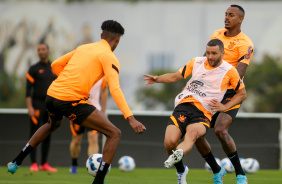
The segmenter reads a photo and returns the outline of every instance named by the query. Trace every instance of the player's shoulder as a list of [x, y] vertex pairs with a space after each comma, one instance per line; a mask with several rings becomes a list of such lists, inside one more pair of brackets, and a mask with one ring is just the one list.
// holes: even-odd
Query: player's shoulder
[[252, 41], [249, 37], [249, 35], [248, 37], [245, 33], [241, 32], [240, 37], [239, 39], [245, 43], [245, 44], [252, 45], [253, 47], [253, 42]]
[[29, 70], [34, 70], [38, 68], [40, 64], [39, 60], [38, 62], [37, 62], [33, 64], [29, 67]]
[[225, 31], [226, 33], [226, 29], [224, 28], [220, 28], [222, 29], [215, 30], [212, 35], [215, 39], [216, 37], [217, 36], [223, 36], [224, 34]]

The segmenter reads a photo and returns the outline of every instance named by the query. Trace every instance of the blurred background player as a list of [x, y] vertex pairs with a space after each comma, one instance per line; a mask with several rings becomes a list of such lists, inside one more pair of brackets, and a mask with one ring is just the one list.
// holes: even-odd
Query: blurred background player
[[[194, 144], [198, 138], [204, 136], [207, 130], [210, 126], [210, 121], [214, 113], [218, 111], [223, 112], [236, 104], [242, 102], [246, 97], [246, 93], [245, 88], [236, 70], [233, 66], [222, 60], [224, 53], [224, 47], [222, 42], [216, 38], [207, 43], [206, 50], [206, 57], [198, 57], [194, 58], [178, 71], [174, 73], [169, 73], [158, 76], [154, 76], [146, 75], [147, 85], [157, 83], [168, 83], [175, 82], [181, 79], [186, 78], [192, 73], [192, 76], [181, 93], [176, 96], [175, 101], [175, 108], [166, 128], [164, 144], [169, 158], [164, 163], [165, 167], [169, 168], [174, 165], [177, 170], [178, 184], [187, 184], [186, 180], [186, 176], [188, 173], [188, 167], [183, 165], [182, 158], [191, 151]], [[230, 87], [235, 90], [236, 94], [228, 103], [222, 105], [221, 101], [226, 91]], [[221, 168], [220, 173], [222, 178], [226, 172]], [[184, 140], [180, 143], [182, 137]]]
[[[253, 54], [253, 44], [249, 37], [241, 31], [241, 25], [245, 15], [245, 11], [241, 6], [237, 5], [231, 5], [225, 13], [225, 28], [217, 30], [212, 34], [211, 39], [217, 39], [221, 40], [224, 44], [225, 56], [224, 54], [223, 59], [232, 65], [236, 68], [242, 80]], [[226, 154], [231, 161], [235, 169], [236, 173], [237, 184], [247, 184], [247, 179], [241, 165], [234, 140], [229, 134], [228, 131], [229, 128], [236, 116], [239, 110], [241, 103], [240, 103], [225, 111], [216, 113], [212, 118], [211, 127], [214, 127], [215, 134], [220, 141], [223, 149]], [[216, 183], [223, 183], [222, 181], [220, 182], [220, 174], [217, 175], [221, 169], [215, 160], [210, 147], [209, 143], [202, 137], [196, 141], [196, 146], [198, 150], [203, 157], [210, 166], [214, 174], [213, 178]], [[237, 93], [232, 89], [228, 89], [222, 101], [223, 105], [230, 101], [232, 97]]]
[[[40, 61], [34, 65], [30, 67], [26, 75], [27, 79], [26, 86], [26, 98], [28, 113], [30, 117], [30, 137], [35, 133], [40, 126], [48, 121], [48, 113], [46, 109], [45, 100], [48, 88], [52, 82], [56, 77], [56, 75], [52, 73], [51, 66], [48, 56], [50, 52], [47, 44], [43, 43], [38, 45], [38, 54]], [[42, 142], [41, 153], [41, 164], [39, 165], [39, 169], [48, 171], [53, 172], [57, 172], [57, 168], [52, 168], [47, 162], [48, 153], [49, 153], [51, 134]], [[32, 164], [31, 163], [30, 171], [38, 171], [38, 165], [36, 159], [36, 148], [31, 152], [30, 156]]]
[[[85, 128], [70, 121], [70, 125], [72, 134], [72, 140], [70, 144], [70, 152], [72, 160], [72, 164], [69, 172], [72, 174], [77, 174], [78, 158], [80, 153], [81, 147], [81, 143], [85, 129]], [[106, 79], [104, 76], [103, 78], [98, 81], [90, 90], [88, 102], [93, 105], [104, 114], [105, 114], [108, 95], [108, 91]], [[88, 145], [88, 157], [94, 154], [99, 152], [99, 148], [98, 139], [99, 135], [97, 131], [95, 130], [87, 129]], [[102, 107], [100, 104], [100, 98], [101, 100]]]

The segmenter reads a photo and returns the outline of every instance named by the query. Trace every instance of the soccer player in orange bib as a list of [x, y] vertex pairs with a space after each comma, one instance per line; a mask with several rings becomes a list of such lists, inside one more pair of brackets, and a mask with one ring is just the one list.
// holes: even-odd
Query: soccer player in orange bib
[[[169, 121], [166, 130], [164, 142], [167, 153], [169, 155], [168, 159], [164, 162], [164, 166], [168, 168], [174, 165], [177, 170], [178, 184], [187, 184], [186, 180], [186, 176], [188, 173], [188, 167], [183, 164], [182, 160], [183, 156], [189, 153], [197, 139], [205, 135], [207, 130], [210, 126], [210, 122], [213, 114], [217, 112], [223, 112], [237, 104], [242, 102], [246, 97], [246, 93], [244, 85], [236, 69], [231, 65], [222, 59], [224, 52], [224, 47], [222, 42], [216, 38], [207, 43], [206, 50], [206, 57], [197, 57], [193, 59], [175, 73], [169, 73], [158, 76], [144, 75], [147, 82], [146, 85], [148, 86], [155, 83], [168, 83], [175, 82], [181, 79], [186, 78], [192, 73], [192, 76], [181, 93], [175, 97], [175, 108]], [[233, 88], [236, 94], [227, 104], [222, 104], [221, 101], [228, 88]], [[222, 173], [225, 174], [225, 170], [221, 169]], [[185, 139], [180, 143], [182, 137]]]
[[[225, 28], [215, 31], [211, 37], [211, 39], [217, 39], [221, 40], [224, 44], [224, 48], [225, 52], [223, 59], [229, 63], [236, 68], [242, 80], [253, 54], [253, 44], [249, 37], [241, 31], [241, 25], [244, 18], [245, 12], [241, 6], [237, 5], [231, 5], [225, 13]], [[236, 176], [237, 184], [247, 184], [247, 179], [243, 170], [240, 163], [235, 143], [231, 136], [229, 135], [228, 130], [236, 116], [242, 103], [238, 103], [230, 108], [223, 112], [217, 112], [212, 118], [211, 125], [214, 129], [216, 135], [220, 141], [223, 149], [231, 161], [234, 167], [236, 172]], [[210, 166], [214, 174], [213, 179], [215, 184], [223, 184], [222, 175], [220, 166], [216, 162], [211, 150], [209, 143], [206, 141], [204, 137], [197, 140], [195, 145], [200, 153], [206, 161]], [[222, 101], [223, 104], [228, 103], [233, 97], [237, 93], [232, 89], [228, 89]]]
[[124, 29], [117, 21], [109, 20], [102, 23], [102, 27], [101, 41], [89, 44], [85, 44], [78, 47], [73, 51], [59, 58], [52, 63], [52, 67], [53, 71], [58, 77], [50, 86], [47, 92], [46, 104], [49, 114], [49, 119], [47, 123], [40, 127], [13, 161], [8, 163], [8, 172], [15, 173], [25, 157], [52, 132], [56, 130], [61, 125], [63, 116], [67, 117], [75, 123], [82, 126], [99, 131], [107, 137], [103, 151], [103, 157], [93, 184], [103, 184], [105, 176], [115, 154], [121, 135], [121, 131], [109, 121], [109, 119], [92, 105], [86, 101], [88, 97], [91, 87], [96, 83], [104, 76], [106, 76], [112, 96], [131, 126], [135, 132], [139, 134], [146, 130], [145, 126], [135, 119], [127, 104], [119, 84], [119, 61], [113, 53], [119, 42], [121, 37], [124, 33]]

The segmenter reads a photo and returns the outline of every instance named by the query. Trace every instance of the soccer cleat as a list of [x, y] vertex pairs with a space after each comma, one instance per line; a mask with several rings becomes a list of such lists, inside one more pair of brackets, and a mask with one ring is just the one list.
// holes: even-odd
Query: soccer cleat
[[57, 169], [55, 168], [53, 168], [47, 163], [44, 164], [39, 166], [39, 169], [43, 171], [56, 172], [57, 172]]
[[14, 174], [19, 167], [16, 163], [10, 162], [7, 164], [8, 169], [7, 172], [9, 172], [13, 174]]
[[237, 175], [236, 180], [237, 180], [237, 184], [248, 184], [247, 179], [248, 178], [244, 175]]
[[172, 152], [174, 153], [170, 155], [168, 159], [164, 162], [164, 166], [167, 168], [169, 168], [173, 166], [175, 164], [179, 162], [180, 162], [183, 157], [184, 153], [182, 149], [178, 149]]
[[35, 162], [31, 164], [30, 171], [32, 172], [36, 172], [40, 169], [38, 169], [38, 164]]
[[187, 166], [184, 166], [185, 168], [184, 172], [180, 173], [182, 172], [178, 172], [176, 173], [178, 177], [178, 184], [187, 184], [186, 179], [186, 175], [187, 175], [189, 170]]
[[214, 182], [214, 184], [223, 184], [223, 176], [225, 176], [226, 172], [222, 167], [221, 170], [217, 173], [214, 174], [212, 178]]
[[77, 174], [77, 168], [79, 167], [75, 166], [71, 166], [70, 170], [69, 171], [70, 174]]

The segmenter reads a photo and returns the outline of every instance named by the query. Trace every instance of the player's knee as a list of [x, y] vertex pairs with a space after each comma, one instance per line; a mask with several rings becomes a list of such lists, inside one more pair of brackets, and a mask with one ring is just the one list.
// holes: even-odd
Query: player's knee
[[177, 140], [170, 139], [167, 139], [167, 141], [166, 139], [164, 143], [166, 150], [174, 150], [175, 149], [178, 142]]
[[121, 136], [121, 133], [120, 129], [116, 128], [115, 129], [113, 132], [112, 137], [119, 140]]
[[221, 139], [227, 136], [228, 134], [228, 129], [226, 129], [222, 127], [217, 127], [219, 128], [215, 128], [215, 133], [217, 137]]
[[76, 136], [77, 137], [74, 137], [72, 141], [75, 146], [79, 146], [81, 143], [82, 139], [80, 137]]
[[60, 128], [60, 126], [62, 122], [61, 120], [57, 121], [53, 120], [49, 120], [48, 123], [51, 125], [50, 130], [51, 132], [55, 131], [59, 126]]

